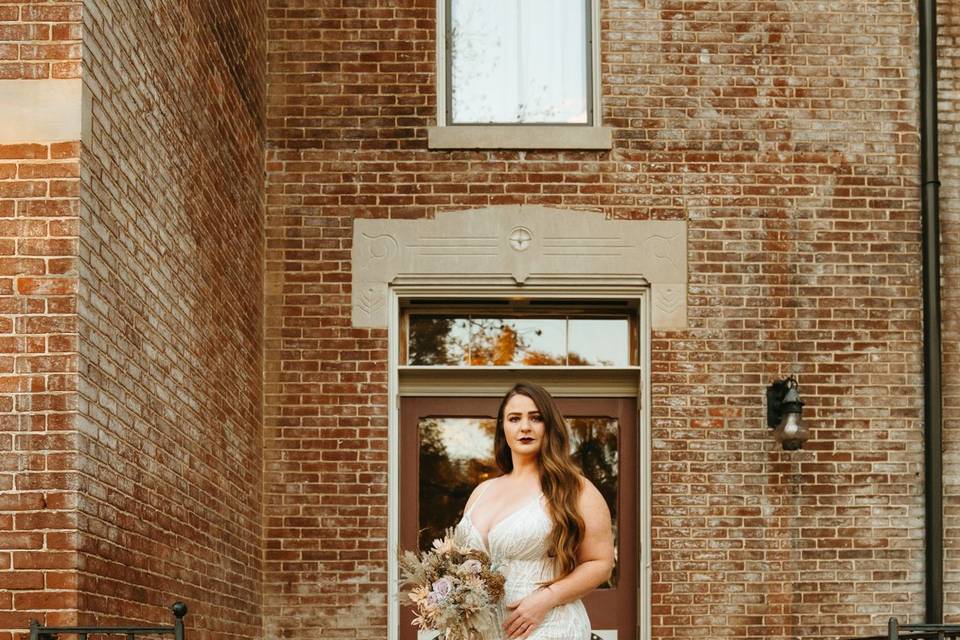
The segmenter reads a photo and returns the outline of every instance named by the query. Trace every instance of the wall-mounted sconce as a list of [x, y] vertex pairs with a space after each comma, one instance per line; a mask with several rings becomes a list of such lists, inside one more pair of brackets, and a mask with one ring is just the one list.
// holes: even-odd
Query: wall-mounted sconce
[[794, 376], [774, 382], [767, 387], [767, 425], [774, 430], [774, 437], [782, 446], [784, 450], [790, 451], [800, 449], [809, 437], [809, 430], [802, 424], [801, 417], [803, 404], [800, 400], [798, 390], [798, 384]]

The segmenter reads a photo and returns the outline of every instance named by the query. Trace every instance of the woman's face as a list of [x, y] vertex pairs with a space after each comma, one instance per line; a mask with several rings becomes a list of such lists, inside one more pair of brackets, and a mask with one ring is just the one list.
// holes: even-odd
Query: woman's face
[[517, 394], [511, 397], [504, 407], [503, 426], [506, 442], [515, 455], [538, 455], [546, 434], [546, 428], [538, 408], [532, 399], [524, 395]]

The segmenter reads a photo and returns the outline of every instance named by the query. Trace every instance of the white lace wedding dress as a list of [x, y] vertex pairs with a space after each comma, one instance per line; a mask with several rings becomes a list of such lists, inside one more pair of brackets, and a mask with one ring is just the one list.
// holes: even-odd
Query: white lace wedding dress
[[[494, 525], [488, 534], [488, 540], [484, 541], [469, 516], [480, 502], [490, 483], [481, 489], [474, 503], [457, 525], [457, 530], [466, 535], [472, 546], [487, 552], [506, 579], [504, 597], [497, 607], [497, 624], [501, 632], [498, 637], [484, 640], [501, 640], [506, 637], [502, 627], [506, 616], [506, 605], [524, 597], [535, 590], [539, 582], [554, 578], [553, 563], [546, 553], [552, 522], [544, 507], [545, 496], [541, 493]], [[592, 633], [587, 613], [580, 599], [552, 608], [526, 640], [589, 640]]]

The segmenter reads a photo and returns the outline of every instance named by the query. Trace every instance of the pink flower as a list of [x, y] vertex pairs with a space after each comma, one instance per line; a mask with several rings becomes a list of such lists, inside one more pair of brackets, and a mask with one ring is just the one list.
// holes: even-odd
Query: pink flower
[[436, 593], [438, 600], [443, 600], [450, 594], [453, 585], [448, 578], [444, 577], [436, 581], [432, 585], [432, 592]]

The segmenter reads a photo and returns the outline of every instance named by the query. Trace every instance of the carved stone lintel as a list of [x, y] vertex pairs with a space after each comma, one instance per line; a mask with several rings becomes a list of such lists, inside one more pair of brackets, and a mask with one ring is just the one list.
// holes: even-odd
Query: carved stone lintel
[[653, 329], [678, 329], [686, 327], [686, 221], [607, 220], [602, 213], [561, 210], [535, 206], [507, 206], [439, 214], [435, 219], [409, 220], [359, 219], [354, 221], [352, 258], [353, 286], [352, 318], [355, 327], [387, 327], [387, 296], [389, 283], [399, 276], [436, 277], [448, 283], [455, 279], [466, 288], [485, 280], [510, 277], [519, 289], [533, 277], [562, 278], [572, 287], [582, 286], [587, 292], [598, 275], [642, 278], [653, 286]]

